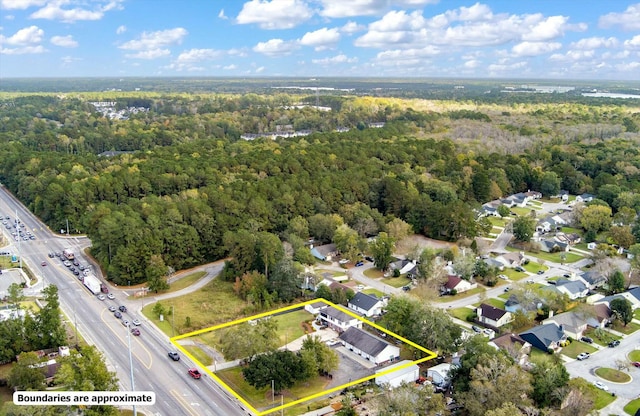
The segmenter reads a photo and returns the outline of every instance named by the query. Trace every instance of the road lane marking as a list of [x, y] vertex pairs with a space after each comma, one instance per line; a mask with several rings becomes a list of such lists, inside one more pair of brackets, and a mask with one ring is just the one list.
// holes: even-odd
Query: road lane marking
[[[146, 354], [146, 357], [141, 357], [137, 350], [132, 348], [132, 355], [136, 357], [141, 364], [148, 369], [151, 369], [153, 361], [152, 356], [149, 350], [138, 340], [136, 336], [128, 335], [132, 337], [134, 341], [138, 343], [138, 344]], [[125, 346], [125, 348], [128, 348], [128, 344], [124, 338], [115, 330], [112, 327], [104, 318], [104, 312], [108, 309], [104, 307], [100, 315], [101, 319], [107, 326]], [[118, 324], [121, 325], [121, 320], [118, 320]], [[129, 328], [126, 330], [130, 330]]]
[[186, 400], [175, 390], [170, 390], [171, 395], [174, 396], [180, 405], [190, 414], [194, 416], [199, 416], [199, 413], [194, 411]]

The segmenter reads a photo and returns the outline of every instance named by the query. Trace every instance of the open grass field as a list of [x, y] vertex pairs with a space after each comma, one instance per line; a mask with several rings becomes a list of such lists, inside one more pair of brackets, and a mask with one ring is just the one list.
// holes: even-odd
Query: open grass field
[[474, 309], [466, 307], [462, 307], [460, 308], [448, 309], [448, 313], [454, 317], [463, 321], [467, 322], [467, 317], [476, 315]]
[[507, 276], [510, 280], [517, 281], [529, 276], [527, 273], [523, 272], [519, 272], [514, 269], [507, 268], [501, 273]]
[[285, 345], [285, 344], [301, 337], [306, 334], [301, 323], [311, 321], [315, 318], [312, 314], [303, 309], [300, 310], [288, 312], [281, 315], [273, 316], [272, 319], [277, 322], [277, 330], [280, 341], [280, 345]]
[[208, 366], [213, 364], [213, 359], [204, 351], [200, 347], [193, 345], [182, 345], [188, 351], [203, 365]]
[[594, 400], [594, 405], [595, 409], [599, 410], [607, 406], [617, 398], [610, 393], [599, 389], [594, 386], [590, 386], [592, 391], [592, 397]]
[[188, 287], [202, 278], [208, 274], [204, 271], [198, 271], [181, 278], [170, 284], [170, 288], [166, 291], [161, 293], [171, 293]]
[[585, 343], [578, 341], [573, 341], [567, 346], [562, 348], [561, 354], [574, 359], [578, 356], [577, 355], [583, 352], [594, 353], [597, 349]]
[[629, 415], [634, 416], [640, 409], [640, 398], [639, 398], [629, 402], [628, 404], [624, 406], [623, 410]]
[[529, 263], [523, 266], [523, 268], [527, 271], [531, 273], [536, 273], [540, 270], [545, 271], [549, 270], [547, 266], [544, 266], [539, 263], [532, 261], [529, 262]]
[[[152, 321], [169, 336], [172, 336], [171, 323], [175, 325], [175, 335], [180, 334], [226, 322], [246, 316], [244, 311], [248, 304], [237, 297], [233, 291], [232, 283], [214, 279], [202, 289], [189, 294], [160, 302], [165, 309], [170, 310], [173, 305], [174, 314], [173, 318], [166, 313], [164, 322], [160, 322], [158, 318], [153, 312], [154, 303], [147, 305], [143, 308], [143, 314]], [[187, 316], [191, 321], [191, 327], [185, 326]]]

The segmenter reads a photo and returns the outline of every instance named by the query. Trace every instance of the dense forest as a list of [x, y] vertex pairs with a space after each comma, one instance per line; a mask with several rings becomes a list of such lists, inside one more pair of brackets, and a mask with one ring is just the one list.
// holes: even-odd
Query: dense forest
[[[423, 235], [453, 241], [482, 234], [487, 228], [476, 220], [476, 210], [482, 203], [517, 191], [540, 190], [548, 196], [564, 188], [574, 195], [590, 191], [616, 211], [625, 206], [640, 212], [640, 110], [630, 102], [588, 104], [571, 100], [537, 104], [526, 93], [521, 101], [513, 95], [510, 103], [501, 104], [489, 97], [484, 102], [363, 97], [343, 95], [247, 94], [191, 94], [99, 92], [58, 95], [40, 94], [0, 95], [0, 180], [54, 230], [64, 228], [68, 219], [71, 233], [86, 233], [93, 241], [92, 252], [115, 283], [146, 281], [148, 265], [159, 263], [176, 270], [224, 257], [230, 251], [224, 233], [243, 230], [283, 235], [294, 217], [310, 218], [318, 214], [339, 214], [349, 226], [367, 220], [362, 235], [373, 235], [394, 218], [401, 218]], [[311, 130], [307, 136], [245, 141], [241, 134], [283, 131]], [[127, 116], [114, 120], [97, 111], [92, 101], [111, 101]], [[371, 128], [371, 123], [385, 123], [383, 128]], [[328, 111], [316, 109], [315, 104], [332, 108]], [[106, 151], [120, 151], [107, 156], [100, 154]]]

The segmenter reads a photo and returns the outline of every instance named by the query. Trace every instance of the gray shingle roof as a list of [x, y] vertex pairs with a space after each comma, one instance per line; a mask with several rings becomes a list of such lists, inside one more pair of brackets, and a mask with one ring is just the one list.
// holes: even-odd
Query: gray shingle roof
[[320, 312], [321, 315], [325, 315], [334, 319], [341, 322], [348, 322], [357, 318], [354, 318], [348, 314], [334, 307], [331, 307], [331, 306], [324, 309]]
[[392, 345], [385, 341], [361, 329], [354, 327], [350, 327], [339, 336], [340, 339], [362, 351], [369, 355], [374, 357], [384, 350], [387, 346]]
[[371, 310], [380, 300], [376, 297], [362, 292], [358, 292], [348, 303], [367, 311]]

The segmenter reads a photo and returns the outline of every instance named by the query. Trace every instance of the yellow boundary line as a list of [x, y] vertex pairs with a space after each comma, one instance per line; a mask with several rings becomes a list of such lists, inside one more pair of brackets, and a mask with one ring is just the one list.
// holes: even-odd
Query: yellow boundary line
[[[416, 364], [422, 363], [437, 357], [437, 354], [421, 346], [369, 321], [364, 319], [348, 309], [321, 298], [318, 298], [298, 304], [285, 307], [244, 318], [207, 328], [180, 335], [170, 338], [171, 343], [203, 369], [210, 376], [214, 379], [253, 413], [259, 416], [266, 415], [328, 394], [334, 392], [359, 384], [377, 377], [395, 372]], [[336, 308], [349, 315], [376, 329], [389, 335], [427, 354], [427, 356], [415, 361], [411, 361], [404, 365], [387, 370], [314, 394], [270, 409], [265, 411], [260, 411], [256, 409], [237, 393], [221, 379], [200, 362], [181, 345], [177, 341], [194, 336], [239, 324], [249, 321], [280, 313], [303, 308], [307, 305], [318, 302], [322, 302], [329, 306]]]

